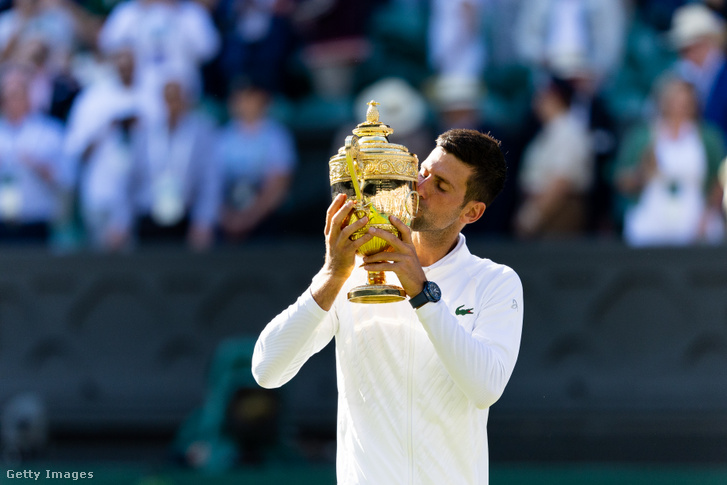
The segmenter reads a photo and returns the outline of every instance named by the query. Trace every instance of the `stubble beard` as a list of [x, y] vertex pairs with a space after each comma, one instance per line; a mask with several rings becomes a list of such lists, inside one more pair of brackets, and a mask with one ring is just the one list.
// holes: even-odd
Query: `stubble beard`
[[418, 214], [412, 220], [410, 226], [412, 231], [420, 234], [420, 237], [432, 241], [448, 241], [453, 232], [459, 232], [455, 228], [458, 219], [459, 211], [453, 211], [448, 220], [437, 220], [437, 217], [433, 220], [432, 216], [424, 207], [420, 207]]
[[410, 227], [412, 231], [419, 231], [421, 226], [420, 218], [416, 217], [414, 218], [413, 218], [410, 224]]
[[419, 232], [438, 232], [446, 229], [450, 226], [441, 227], [436, 224], [431, 218], [430, 214], [426, 213], [424, 209], [420, 209], [418, 215], [412, 219], [410, 226], [412, 231]]
[[410, 226], [412, 230], [417, 232], [426, 231], [431, 229], [431, 224], [430, 222], [424, 213], [423, 208], [420, 208], [416, 216], [412, 220]]

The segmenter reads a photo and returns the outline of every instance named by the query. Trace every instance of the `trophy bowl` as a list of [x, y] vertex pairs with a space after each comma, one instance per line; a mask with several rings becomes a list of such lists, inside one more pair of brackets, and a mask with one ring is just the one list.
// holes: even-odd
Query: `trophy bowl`
[[[366, 116], [366, 121], [359, 124], [345, 140], [345, 145], [329, 160], [329, 169], [332, 197], [344, 192], [354, 203], [354, 209], [346, 224], [350, 224], [364, 217], [369, 217], [366, 226], [353, 234], [350, 239], [355, 240], [365, 235], [370, 227], [380, 228], [400, 237], [399, 231], [389, 221], [389, 216], [395, 216], [408, 226], [417, 212], [419, 198], [416, 188], [418, 173], [418, 158], [402, 145], [390, 143], [387, 139], [394, 129], [379, 121], [378, 103], [371, 101]], [[386, 284], [385, 272], [373, 272], [369, 271], [367, 284], [352, 289], [348, 294], [349, 301], [360, 303], [387, 303], [404, 300], [407, 295], [402, 287]], [[357, 251], [360, 255], [365, 256], [392, 249], [386, 241], [378, 237], [374, 237]]]

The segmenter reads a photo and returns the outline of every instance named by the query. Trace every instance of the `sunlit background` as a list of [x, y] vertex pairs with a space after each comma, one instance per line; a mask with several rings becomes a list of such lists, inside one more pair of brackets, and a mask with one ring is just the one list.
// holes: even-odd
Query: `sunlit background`
[[492, 484], [727, 484], [727, 268], [722, 168], [727, 130], [727, 64], [724, 40], [727, 3], [723, 0], [407, 0], [0, 0], [0, 483], [55, 479], [121, 485], [335, 483], [336, 382], [332, 344], [312, 359], [294, 380], [276, 392], [258, 388], [250, 375], [251, 346], [266, 323], [304, 291], [323, 261], [323, 224], [330, 197], [328, 162], [364, 115], [368, 100], [380, 102], [381, 119], [395, 130], [389, 139], [425, 159], [438, 134], [450, 128], [475, 128], [499, 138], [509, 166], [507, 186], [482, 219], [464, 230], [471, 252], [514, 267], [523, 281], [526, 307], [520, 358], [503, 398], [491, 408], [489, 430]]

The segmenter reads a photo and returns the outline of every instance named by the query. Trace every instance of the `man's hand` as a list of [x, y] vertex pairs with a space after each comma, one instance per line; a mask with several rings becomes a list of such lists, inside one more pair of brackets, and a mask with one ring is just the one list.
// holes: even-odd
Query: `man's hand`
[[346, 194], [339, 194], [328, 208], [325, 229], [326, 254], [324, 266], [314, 279], [311, 289], [313, 297], [321, 308], [328, 311], [331, 307], [342, 287], [354, 269], [356, 251], [364, 244], [372, 239], [373, 235], [367, 234], [353, 242], [349, 237], [368, 223], [368, 218], [365, 217], [343, 228], [344, 223], [348, 218], [354, 206], [353, 201], [346, 201]]
[[401, 240], [393, 234], [380, 228], [370, 228], [369, 233], [388, 242], [392, 251], [384, 251], [364, 257], [364, 268], [368, 271], [394, 271], [407, 294], [412, 297], [420, 293], [423, 289], [426, 278], [412, 240], [411, 229], [396, 217], [390, 215], [389, 220], [401, 234]]

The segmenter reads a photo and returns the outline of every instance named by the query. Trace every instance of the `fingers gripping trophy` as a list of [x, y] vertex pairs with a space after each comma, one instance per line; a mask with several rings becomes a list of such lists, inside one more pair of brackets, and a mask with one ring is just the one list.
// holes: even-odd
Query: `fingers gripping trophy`
[[[354, 210], [345, 225], [349, 225], [361, 218], [369, 217], [366, 226], [353, 234], [350, 239], [356, 240], [366, 234], [369, 227], [377, 227], [401, 237], [398, 230], [390, 223], [389, 216], [395, 216], [408, 226], [418, 210], [419, 196], [416, 190], [418, 174], [418, 158], [404, 146], [388, 142], [388, 136], [394, 131], [391, 127], [379, 121], [378, 103], [370, 100], [365, 122], [360, 123], [346, 139], [345, 144], [329, 161], [329, 169], [331, 189], [334, 198], [342, 192], [354, 201]], [[406, 293], [402, 287], [386, 284], [385, 273], [369, 271], [367, 284], [353, 288], [348, 294], [349, 301], [360, 303], [389, 303], [405, 299]], [[380, 238], [374, 237], [357, 251], [360, 255], [366, 256], [390, 249], [389, 243]]]

